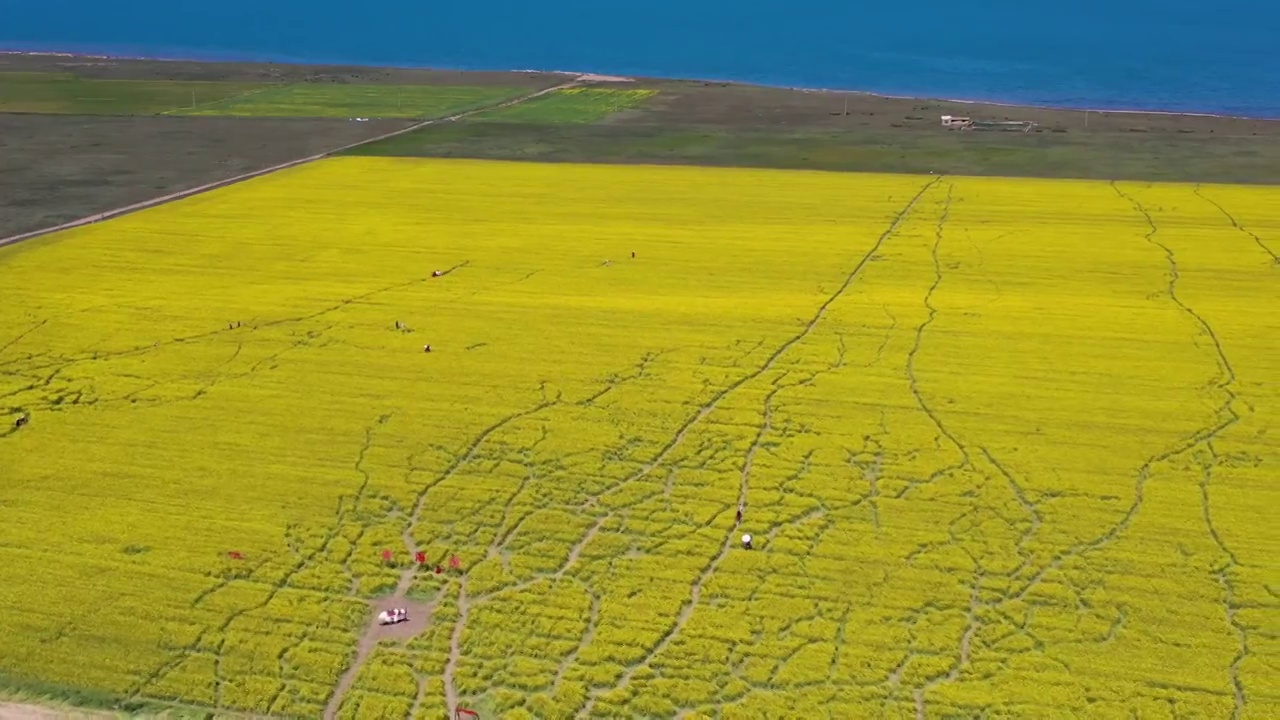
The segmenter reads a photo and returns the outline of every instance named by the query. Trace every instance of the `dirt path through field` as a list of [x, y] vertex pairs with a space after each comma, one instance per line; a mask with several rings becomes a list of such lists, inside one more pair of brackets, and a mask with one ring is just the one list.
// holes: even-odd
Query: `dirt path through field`
[[[435, 607], [435, 603], [421, 603], [407, 599], [406, 594], [409, 584], [401, 582], [392, 596], [370, 603], [371, 616], [368, 624], [357, 645], [356, 657], [338, 682], [325, 709], [324, 718], [328, 720], [335, 718], [345, 696], [354, 683], [359, 672], [379, 642], [392, 639], [405, 644], [421, 633], [429, 626]], [[388, 626], [378, 625], [378, 613], [394, 608], [408, 609], [408, 621]]]
[[480, 113], [512, 106], [555, 91], [590, 82], [590, 76], [577, 76], [573, 80], [520, 96], [503, 102], [474, 109], [444, 117], [430, 119], [375, 137], [355, 142], [312, 155], [192, 188], [109, 210], [51, 227], [22, 233], [0, 239], [1, 247], [55, 232], [90, 224], [171, 202], [314, 161], [363, 145], [384, 140], [411, 132], [435, 124], [455, 121]]
[[[374, 604], [370, 623], [358, 643], [356, 657], [337, 685], [326, 708], [324, 719], [329, 720], [335, 718], [345, 695], [351, 688], [361, 668], [381, 639], [392, 638], [407, 642], [425, 630], [443, 591], [430, 603], [422, 604], [406, 599], [419, 567], [414, 563], [402, 570], [394, 594]], [[471, 461], [486, 439], [509, 422], [541, 410], [554, 403], [544, 402], [531, 409], [519, 412], [481, 432], [465, 453], [436, 480], [421, 491], [402, 534], [402, 540], [408, 555], [416, 555], [421, 549], [413, 536], [429, 488], [446, 480], [461, 467]], [[452, 682], [461, 654], [461, 639], [470, 606], [467, 595], [465, 575], [461, 578], [458, 605], [459, 615], [451, 636], [450, 651], [444, 674], [447, 703], [451, 714], [457, 706], [457, 695]], [[395, 607], [402, 607], [409, 610], [410, 622], [395, 626], [384, 627], [377, 624], [377, 612]], [[420, 704], [424, 679], [420, 679], [418, 696], [415, 702]], [[552, 88], [523, 97], [526, 99], [556, 89]]]
[[[712, 412], [720, 402], [740, 388], [766, 375], [791, 348], [805, 341], [822, 320], [831, 306], [845, 295], [867, 265], [880, 251], [885, 242], [894, 235], [917, 204], [943, 177], [936, 177], [923, 185], [893, 218], [890, 224], [846, 276], [842, 284], [816, 310], [811, 318], [798, 333], [781, 344], [767, 357], [762, 365], [717, 393], [688, 421], [655, 460], [625, 480], [623, 484], [650, 472], [678, 445], [693, 426]], [[653, 659], [663, 652], [680, 634], [700, 603], [702, 591], [734, 546], [737, 533], [742, 528], [736, 522], [727, 531], [719, 552], [711, 559], [691, 585], [689, 599], [683, 604], [671, 629], [638, 661], [630, 665], [612, 687], [597, 687], [588, 694], [576, 715], [579, 719], [592, 717], [596, 700], [600, 695], [626, 687], [640, 670], [649, 668]], [[744, 459], [738, 494], [738, 508], [747, 508], [750, 475], [755, 455], [763, 439], [772, 429], [772, 403], [777, 393], [785, 386], [778, 385], [786, 375], [785, 371], [774, 382], [774, 388], [765, 396], [760, 428]], [[612, 514], [608, 513], [587, 532], [592, 536]], [[580, 553], [583, 542], [574, 547]]]

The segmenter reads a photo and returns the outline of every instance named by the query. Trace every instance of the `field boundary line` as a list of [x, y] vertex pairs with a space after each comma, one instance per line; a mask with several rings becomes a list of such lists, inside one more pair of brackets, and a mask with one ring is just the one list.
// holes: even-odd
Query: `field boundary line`
[[381, 141], [405, 134], [436, 124], [456, 121], [483, 112], [505, 108], [554, 92], [583, 84], [583, 80], [576, 78], [570, 81], [523, 95], [495, 104], [472, 109], [446, 116], [424, 120], [400, 129], [293, 160], [252, 171], [232, 177], [87, 216], [51, 227], [21, 233], [0, 239], [0, 248], [53, 233], [84, 226], [158, 206], [315, 161], [367, 144]]

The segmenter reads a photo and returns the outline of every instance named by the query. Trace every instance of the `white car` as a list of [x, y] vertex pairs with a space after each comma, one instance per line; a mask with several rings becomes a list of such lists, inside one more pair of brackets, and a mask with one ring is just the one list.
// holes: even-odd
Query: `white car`
[[378, 621], [379, 625], [391, 625], [407, 621], [408, 619], [407, 609], [401, 608], [382, 611], [378, 616]]

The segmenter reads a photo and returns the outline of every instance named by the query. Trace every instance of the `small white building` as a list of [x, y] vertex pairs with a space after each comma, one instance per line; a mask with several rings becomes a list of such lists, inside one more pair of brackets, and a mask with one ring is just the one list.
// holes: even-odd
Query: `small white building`
[[941, 115], [941, 123], [943, 127], [968, 127], [972, 125], [972, 120], [968, 117], [945, 115]]

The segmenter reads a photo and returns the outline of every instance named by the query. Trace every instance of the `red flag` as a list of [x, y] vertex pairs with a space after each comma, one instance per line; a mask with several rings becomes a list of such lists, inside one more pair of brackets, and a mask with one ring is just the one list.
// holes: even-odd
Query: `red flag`
[[460, 568], [461, 563], [459, 558], [455, 555], [450, 557], [449, 562], [450, 568], [456, 569]]
[[383, 561], [387, 562], [391, 562], [393, 555], [391, 550], [384, 549], [381, 554]]
[[415, 553], [414, 559], [416, 564], [425, 564], [426, 560], [426, 556], [425, 552], [420, 551]]

